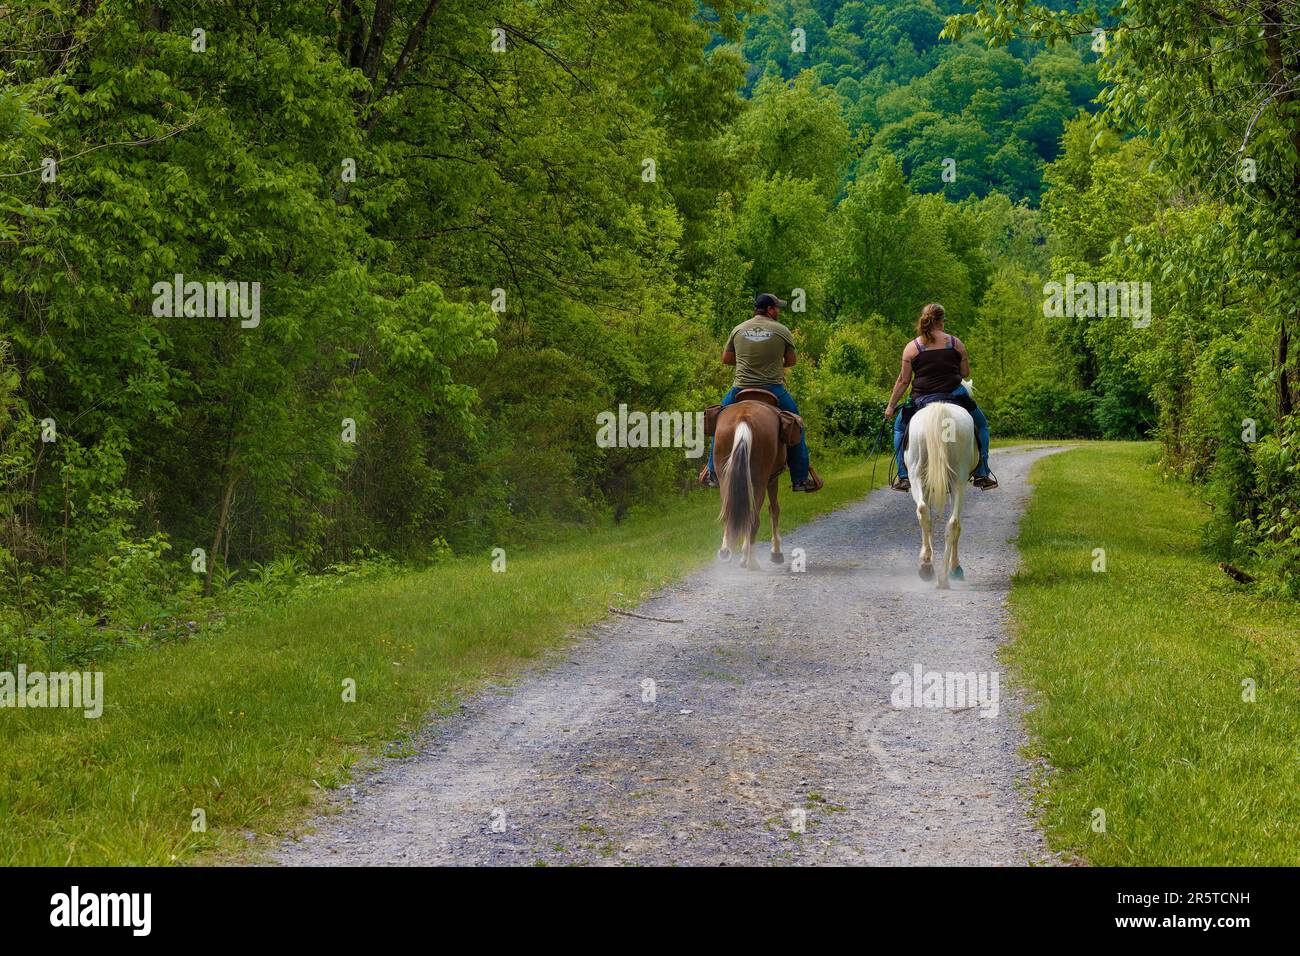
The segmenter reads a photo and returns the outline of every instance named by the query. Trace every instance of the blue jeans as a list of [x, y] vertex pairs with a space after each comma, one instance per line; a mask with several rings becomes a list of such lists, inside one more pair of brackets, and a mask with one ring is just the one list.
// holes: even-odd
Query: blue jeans
[[[971, 399], [973, 410], [971, 414], [975, 426], [979, 452], [979, 462], [974, 473], [975, 478], [989, 475], [988, 457], [989, 449], [989, 430], [986, 416]], [[900, 408], [894, 422], [894, 447], [896, 458], [899, 478], [908, 478], [903, 452], [903, 442], [906, 426], [904, 410]], [[951, 394], [969, 397], [964, 386], [960, 386]]]
[[[809, 474], [810, 458], [804, 434], [801, 434], [800, 442], [787, 448], [787, 462], [793, 484], [798, 484], [807, 478]], [[798, 409], [791, 395], [784, 385], [775, 384], [759, 386], [733, 386], [724, 397], [721, 403], [724, 407], [733, 403], [738, 392], [744, 387], [761, 387], [774, 394], [781, 409], [798, 415]], [[713, 445], [711, 441], [708, 465], [710, 472], [715, 473], [713, 454]]]

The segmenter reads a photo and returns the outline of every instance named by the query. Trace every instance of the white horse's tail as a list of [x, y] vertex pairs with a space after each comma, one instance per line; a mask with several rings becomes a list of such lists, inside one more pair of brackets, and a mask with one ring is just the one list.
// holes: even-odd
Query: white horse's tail
[[741, 422], [735, 427], [731, 452], [720, 477], [721, 510], [719, 517], [723, 520], [727, 537], [727, 544], [734, 548], [741, 548], [751, 533], [755, 511], [754, 490], [750, 475], [750, 462], [753, 437], [749, 422]]
[[957, 447], [954, 440], [944, 441], [945, 425], [955, 436], [956, 422], [947, 402], [930, 405], [932, 411], [923, 418], [923, 437], [926, 454], [925, 466], [923, 470], [923, 486], [926, 503], [932, 515], [939, 516], [944, 509], [948, 495], [957, 476], [953, 461]]

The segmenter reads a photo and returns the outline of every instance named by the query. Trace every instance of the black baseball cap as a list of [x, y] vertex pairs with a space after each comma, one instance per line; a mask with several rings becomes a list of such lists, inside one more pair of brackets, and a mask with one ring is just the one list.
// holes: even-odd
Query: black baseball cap
[[786, 308], [789, 304], [770, 293], [762, 293], [756, 296], [755, 307], [756, 311], [762, 311], [771, 307]]

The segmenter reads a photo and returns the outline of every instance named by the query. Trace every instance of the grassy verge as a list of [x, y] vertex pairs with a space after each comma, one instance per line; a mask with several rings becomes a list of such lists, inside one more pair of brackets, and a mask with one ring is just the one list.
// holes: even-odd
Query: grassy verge
[[[448, 711], [462, 695], [490, 679], [503, 677], [605, 615], [607, 605], [633, 606], [648, 593], [710, 559], [718, 544], [717, 495], [700, 492], [649, 513], [543, 545], [516, 550], [505, 540], [506, 573], [493, 573], [489, 556], [454, 561], [417, 574], [357, 584], [216, 634], [118, 656], [103, 665], [105, 708], [99, 720], [64, 710], [0, 710], [0, 864], [159, 864], [226, 857], [273, 844], [273, 835], [303, 819], [312, 809], [314, 791], [344, 781], [357, 759], [416, 729], [429, 711]], [[817, 495], [782, 494], [783, 530], [859, 498], [869, 490], [871, 462], [829, 469], [827, 486]], [[356, 702], [343, 702], [344, 681], [355, 680]], [[193, 832], [194, 810], [205, 813], [207, 832]], [[883, 484], [888, 460], [881, 459], [874, 480]]]
[[[1260, 600], [1236, 585], [1197, 549], [1205, 509], [1185, 487], [1164, 482], [1149, 464], [1155, 453], [1145, 444], [1095, 444], [1046, 458], [1035, 466], [1036, 490], [1020, 534], [1023, 568], [1014, 580], [1011, 601], [1020, 633], [1006, 655], [1038, 706], [1027, 716], [1034, 748], [1055, 768], [1044, 775], [1040, 796], [1050, 841], [1099, 865], [1296, 865], [1300, 855], [1300, 605]], [[1105, 550], [1105, 573], [1092, 571], [1097, 548]], [[1254, 681], [1254, 702], [1243, 701], [1243, 681]], [[1094, 829], [1097, 809], [1104, 811], [1105, 833]]]

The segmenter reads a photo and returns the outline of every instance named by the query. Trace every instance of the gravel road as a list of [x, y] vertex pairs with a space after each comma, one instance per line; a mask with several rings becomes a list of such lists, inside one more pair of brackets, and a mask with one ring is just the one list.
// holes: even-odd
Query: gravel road
[[[337, 808], [317, 821], [312, 832], [280, 846], [274, 861], [291, 865], [519, 865], [1018, 864], [1056, 862], [1034, 826], [1021, 785], [1030, 769], [1023, 756], [1018, 701], [993, 654], [1006, 636], [1004, 602], [1017, 555], [1010, 542], [1026, 502], [1031, 462], [1057, 449], [1011, 448], [992, 454], [1001, 490], [967, 494], [961, 558], [967, 577], [941, 593], [915, 576], [919, 534], [910, 496], [886, 490], [784, 535], [786, 567], [767, 565], [762, 573], [716, 564], [659, 593], [637, 610], [681, 624], [610, 618], [561, 657], [507, 687], [490, 688], [426, 732], [415, 757], [393, 760], [337, 795]], [[920, 671], [956, 672], [999, 677], [999, 701], [928, 700], [936, 706], [895, 706], [902, 678]], [[807, 556], [803, 574], [789, 570], [797, 548]]]

